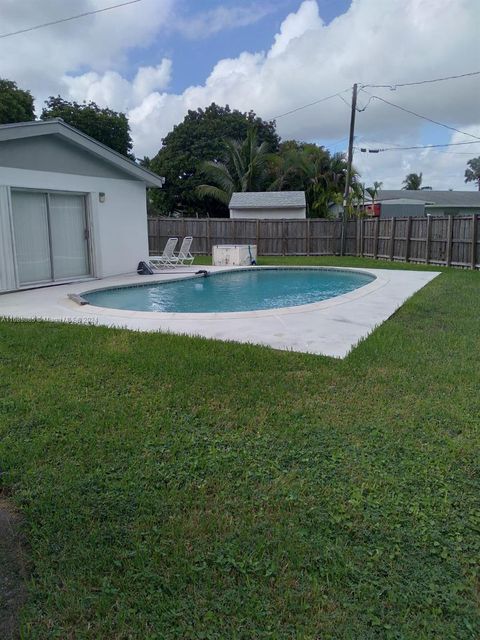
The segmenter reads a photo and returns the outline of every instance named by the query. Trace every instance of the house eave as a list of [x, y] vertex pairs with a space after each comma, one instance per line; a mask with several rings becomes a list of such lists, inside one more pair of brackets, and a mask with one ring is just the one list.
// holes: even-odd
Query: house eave
[[143, 182], [149, 187], [161, 188], [164, 183], [164, 178], [136, 164], [136, 163], [64, 122], [60, 119], [51, 119], [51, 120], [14, 123], [0, 126], [0, 142], [10, 140], [46, 135], [57, 135], [64, 138], [74, 144], [83, 148], [135, 178]]

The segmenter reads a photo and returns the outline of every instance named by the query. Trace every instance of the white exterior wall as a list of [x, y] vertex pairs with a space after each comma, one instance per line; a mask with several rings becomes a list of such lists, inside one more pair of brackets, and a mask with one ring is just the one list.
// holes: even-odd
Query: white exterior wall
[[[127, 273], [136, 271], [138, 262], [148, 257], [148, 240], [146, 198], [146, 188], [143, 182], [125, 179], [101, 178], [68, 174], [0, 167], [0, 291], [17, 288], [12, 265], [11, 207], [8, 187], [83, 193], [87, 196], [87, 210], [90, 232], [90, 259], [93, 277], [103, 277]], [[99, 192], [105, 193], [105, 202], [99, 202]]]
[[306, 219], [306, 208], [284, 208], [280, 209], [260, 208], [244, 208], [240, 209], [234, 208], [230, 208], [230, 219], [237, 219], [302, 219]]

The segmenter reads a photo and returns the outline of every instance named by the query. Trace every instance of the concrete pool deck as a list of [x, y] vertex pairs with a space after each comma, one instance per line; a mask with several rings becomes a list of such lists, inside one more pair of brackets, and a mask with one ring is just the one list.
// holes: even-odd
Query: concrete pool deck
[[87, 304], [82, 306], [70, 299], [67, 295], [120, 286], [151, 283], [191, 277], [201, 268], [211, 272], [234, 270], [232, 267], [212, 267], [194, 266], [147, 276], [132, 274], [13, 292], [0, 295], [0, 317], [23, 319], [40, 319], [65, 322], [86, 323], [151, 332], [158, 331], [268, 346], [276, 349], [302, 352], [339, 358], [345, 357], [356, 344], [392, 315], [403, 303], [437, 276], [438, 272], [359, 268], [349, 269], [342, 266], [341, 270], [350, 270], [372, 274], [377, 278], [363, 287], [337, 297], [307, 305], [278, 309], [230, 313], [172, 313], [144, 312], [103, 308]]

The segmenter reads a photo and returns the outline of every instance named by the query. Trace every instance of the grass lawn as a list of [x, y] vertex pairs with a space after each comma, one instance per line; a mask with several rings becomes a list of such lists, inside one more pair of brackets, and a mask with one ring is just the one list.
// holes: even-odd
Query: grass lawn
[[[476, 639], [480, 634], [478, 563], [480, 556], [480, 273], [447, 269], [342, 361], [264, 348], [176, 336], [37, 322], [0, 322], [0, 485], [22, 512], [30, 566], [29, 597], [21, 616], [22, 639], [154, 640], [189, 639], [263, 640]], [[271, 263], [390, 266], [386, 263], [355, 259], [267, 260]]]

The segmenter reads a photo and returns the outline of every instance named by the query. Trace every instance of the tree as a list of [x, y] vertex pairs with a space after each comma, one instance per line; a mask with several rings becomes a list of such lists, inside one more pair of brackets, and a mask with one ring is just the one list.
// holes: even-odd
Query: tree
[[265, 188], [267, 179], [266, 168], [269, 150], [266, 140], [259, 144], [256, 130], [252, 125], [248, 130], [246, 138], [242, 141], [230, 140], [224, 141], [225, 153], [223, 162], [213, 161], [207, 161], [200, 165], [200, 172], [208, 179], [209, 183], [197, 186], [197, 193], [202, 197], [211, 197], [227, 206], [234, 191], [241, 192], [260, 191]]
[[16, 83], [12, 81], [0, 78], [0, 124], [10, 124], [10, 123], [31, 121], [35, 120], [34, 101], [33, 97], [28, 90], [19, 89]]
[[229, 106], [222, 107], [213, 103], [205, 109], [190, 110], [185, 117], [163, 140], [163, 146], [151, 162], [150, 169], [165, 177], [165, 186], [153, 195], [157, 209], [165, 213], [180, 211], [185, 215], [193, 215], [228, 216], [228, 209], [224, 203], [210, 197], [202, 196], [197, 192], [197, 187], [206, 181], [200, 169], [204, 161], [223, 162], [225, 151], [224, 140], [242, 140], [246, 138], [249, 127], [253, 127], [257, 130], [258, 144], [267, 142], [271, 152], [277, 152], [279, 145], [279, 138], [275, 129], [275, 123], [264, 121], [253, 112], [243, 113], [237, 110], [231, 110]]
[[133, 158], [129, 124], [126, 115], [107, 108], [101, 108], [94, 102], [80, 104], [76, 102], [70, 102], [63, 99], [59, 96], [55, 97], [51, 96], [46, 102], [46, 107], [42, 109], [41, 120], [52, 118], [61, 118], [68, 124], [76, 128], [121, 154]]
[[480, 191], [480, 156], [475, 158], [470, 159], [467, 163], [468, 168], [465, 171], [465, 183], [475, 182], [479, 191]]
[[422, 186], [423, 174], [409, 173], [403, 182], [404, 186], [401, 188], [404, 190], [429, 190], [433, 189], [429, 186]]
[[365, 190], [370, 196], [372, 200], [372, 204], [376, 203], [375, 202], [376, 197], [379, 191], [382, 188], [383, 184], [382, 182], [375, 181], [373, 185], [373, 187], [367, 187]]
[[346, 170], [346, 163], [344, 155], [340, 153], [331, 155], [325, 148], [312, 143], [302, 143], [295, 141], [286, 141], [280, 145], [280, 153], [272, 159], [271, 168], [273, 180], [269, 190], [305, 190], [308, 213], [309, 217], [324, 217], [329, 215], [329, 206], [340, 201], [345, 188]]

